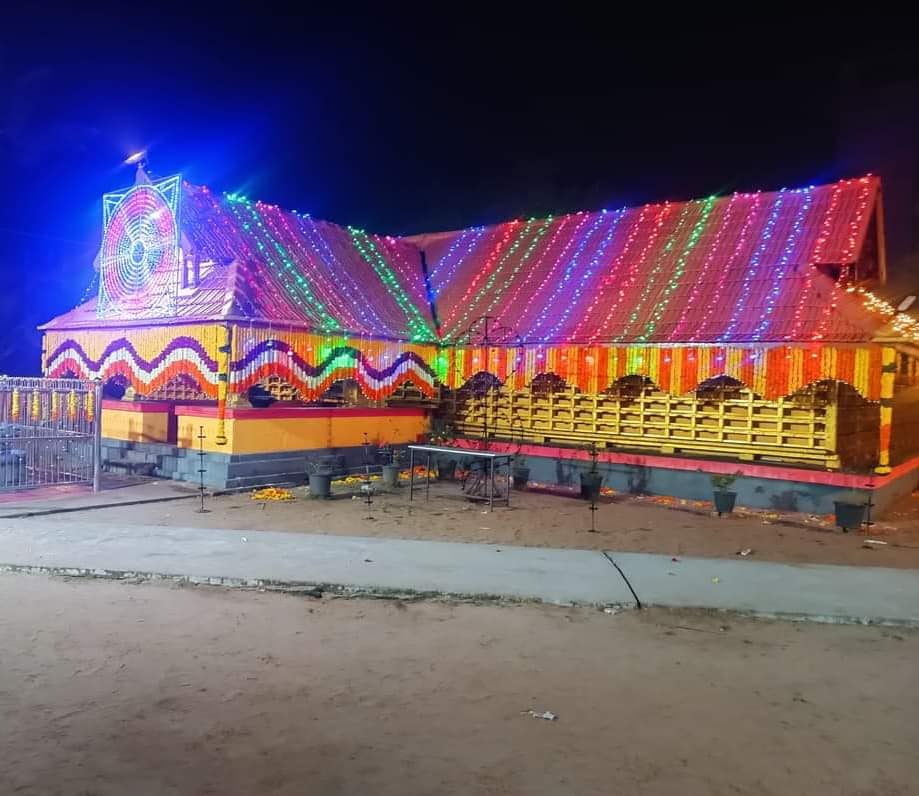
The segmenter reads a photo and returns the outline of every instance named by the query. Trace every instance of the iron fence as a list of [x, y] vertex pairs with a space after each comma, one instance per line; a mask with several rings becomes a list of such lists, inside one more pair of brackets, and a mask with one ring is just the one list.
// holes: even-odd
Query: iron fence
[[61, 484], [92, 483], [95, 490], [99, 489], [101, 437], [101, 384], [81, 380], [0, 376], [0, 491]]

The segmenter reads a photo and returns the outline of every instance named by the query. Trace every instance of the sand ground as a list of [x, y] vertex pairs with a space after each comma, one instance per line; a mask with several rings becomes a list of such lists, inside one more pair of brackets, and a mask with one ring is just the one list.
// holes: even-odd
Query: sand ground
[[[284, 595], [0, 574], [0, 794], [89, 796], [167, 794], [529, 794], [811, 794], [904, 794], [916, 792], [915, 716], [919, 710], [919, 632], [868, 627], [823, 626], [743, 620], [725, 615], [655, 611], [619, 613], [549, 607], [311, 600]], [[532, 718], [528, 709], [557, 713], [556, 721]]]
[[[589, 504], [571, 497], [535, 492], [512, 492], [511, 509], [497, 508], [489, 514], [483, 505], [462, 500], [457, 484], [433, 484], [430, 501], [408, 502], [407, 489], [376, 494], [370, 507], [358, 499], [313, 500], [304, 489], [293, 490], [294, 502], [254, 502], [248, 493], [208, 498], [208, 513], [199, 515], [195, 501], [139, 505], [60, 515], [60, 520], [93, 518], [105, 523], [129, 523], [420, 539], [658, 553], [674, 556], [732, 557], [749, 548], [755, 560], [919, 568], [919, 523], [912, 521], [911, 503], [919, 507], [919, 498], [907, 498], [901, 510], [909, 516], [897, 524], [881, 522], [869, 534], [841, 533], [828, 518], [778, 514], [766, 511], [743, 511], [720, 518], [701, 506], [684, 500], [662, 505], [653, 499], [618, 496], [598, 507], [595, 532], [590, 532]], [[865, 546], [867, 537], [887, 544]]]

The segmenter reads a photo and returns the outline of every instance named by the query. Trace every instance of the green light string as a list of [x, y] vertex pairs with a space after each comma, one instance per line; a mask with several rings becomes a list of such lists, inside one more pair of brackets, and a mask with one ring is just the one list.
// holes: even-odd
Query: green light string
[[442, 384], [446, 384], [449, 370], [449, 356], [441, 350], [434, 359], [434, 368], [437, 378]]
[[455, 317], [461, 308], [465, 306], [472, 293], [476, 288], [479, 281], [496, 260], [504, 249], [510, 243], [513, 231], [519, 227], [520, 221], [514, 221], [494, 227], [496, 236], [500, 233], [500, 239], [495, 243], [489, 242], [485, 248], [488, 253], [484, 256], [484, 261], [465, 289], [461, 297], [456, 300], [450, 300], [450, 312], [443, 318], [442, 327], [445, 336], [449, 336], [447, 330], [453, 326]]
[[537, 231], [529, 245], [517, 263], [504, 280], [500, 287], [496, 289], [493, 299], [486, 308], [484, 314], [490, 313], [498, 303], [503, 295], [504, 291], [510, 286], [521, 269], [531, 256], [550, 227], [554, 217], [549, 215], [544, 221], [542, 226]]
[[396, 302], [406, 317], [411, 338], [413, 342], [434, 340], [435, 336], [429, 325], [414, 303], [401, 286], [397, 277], [370, 237], [364, 231], [351, 227], [347, 228], [355, 247], [360, 255], [373, 269], [388, 292]]
[[627, 336], [630, 329], [639, 316], [656, 283], [664, 263], [679, 237], [684, 227], [690, 211], [697, 204], [691, 202], [685, 204], [678, 217], [676, 226], [656, 257], [654, 266], [648, 274], [646, 279], [646, 283], [620, 335], [615, 338], [615, 342], [620, 342]]
[[672, 296], [678, 287], [683, 276], [688, 258], [698, 242], [708, 222], [709, 217], [718, 197], [712, 196], [704, 201], [701, 213], [690, 233], [688, 241], [676, 263], [668, 283], [656, 303], [649, 320], [642, 335], [637, 337], [637, 341], [646, 342], [653, 333], [664, 313]]
[[324, 276], [311, 255], [288, 222], [285, 212], [274, 206], [273, 210], [277, 215], [277, 221], [273, 220], [271, 213], [262, 212], [262, 218], [267, 228], [276, 240], [286, 240], [286, 251], [295, 255], [302, 268], [297, 271], [304, 275], [313, 290], [337, 320], [338, 328], [353, 331], [360, 329], [360, 325], [352, 309], [353, 304], [344, 293], [344, 285], [340, 283], [331, 284]]
[[[588, 341], [591, 346], [600, 339], [606, 328], [611, 322], [627, 294], [638, 279], [639, 271], [645, 260], [646, 256], [656, 241], [660, 228], [672, 208], [668, 202], [663, 205], [646, 205], [640, 209], [637, 220], [630, 224], [630, 228], [624, 245], [610, 265], [591, 304], [571, 336], [575, 340], [579, 339], [580, 325], [585, 323], [591, 312], [602, 300], [606, 307], [606, 315], [598, 322], [594, 322]], [[638, 233], [644, 231], [645, 219], [650, 214], [654, 216], [653, 226], [642, 246], [635, 256], [631, 254], [633, 244], [641, 242]], [[619, 270], [625, 271], [620, 277]]]
[[[315, 312], [319, 317], [319, 329], [323, 332], [340, 331], [341, 327], [337, 320], [329, 314], [324, 305], [311, 291], [308, 282], [290, 258], [286, 251], [268, 232], [254, 206], [246, 200], [232, 199], [227, 203], [232, 212], [239, 220], [244, 231], [252, 235], [253, 240], [266, 261], [274, 267], [285, 288], [295, 303], [315, 319]], [[245, 207], [258, 231], [253, 231], [251, 224], [239, 216], [238, 205]], [[281, 267], [275, 262], [269, 249], [261, 239], [260, 235], [270, 243], [280, 257]], [[307, 305], [298, 297], [298, 292], [306, 299]], [[285, 271], [289, 273], [292, 283], [285, 274]]]
[[465, 310], [462, 316], [453, 326], [451, 334], [463, 330], [474, 310], [485, 294], [491, 287], [511, 256], [517, 251], [528, 236], [531, 229], [537, 219], [531, 217], [524, 225], [514, 241], [497, 260], [491, 272], [483, 285], [478, 291], [471, 303], [465, 303]]
[[[540, 287], [533, 288], [536, 275], [543, 273], [542, 266], [555, 251], [559, 241], [565, 240], [562, 236], [571, 222], [579, 217], [572, 214], [563, 216], [552, 235], [542, 247], [539, 255], [530, 268], [528, 277], [519, 279], [513, 290], [496, 316], [497, 322], [502, 322], [505, 316], [509, 314], [519, 322], [528, 312], [534, 298], [538, 294]], [[551, 273], [559, 259], [563, 258], [572, 243], [573, 237], [570, 233], [561, 253], [552, 260], [549, 271]], [[521, 308], [517, 303], [527, 285], [531, 288], [529, 296]], [[576, 226], [577, 230], [583, 221]]]

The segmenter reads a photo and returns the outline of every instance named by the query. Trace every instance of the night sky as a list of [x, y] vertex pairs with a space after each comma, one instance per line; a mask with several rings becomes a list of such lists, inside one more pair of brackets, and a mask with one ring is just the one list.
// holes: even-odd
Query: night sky
[[7, 190], [0, 208], [0, 373], [37, 373], [41, 346], [35, 326], [81, 301], [92, 279], [92, 262], [101, 235], [101, 193], [131, 184], [134, 171], [121, 163], [130, 152], [146, 147], [155, 175], [177, 173], [217, 190], [236, 191], [329, 220], [392, 234], [451, 229], [517, 217], [808, 184], [874, 171], [883, 177], [897, 279], [915, 286], [907, 257], [916, 243], [919, 48], [909, 41], [876, 41], [843, 48], [833, 35], [786, 38], [778, 32], [750, 35], [635, 35], [648, 26], [589, 24], [576, 31], [559, 23], [532, 30], [540, 15], [534, 10], [508, 24], [474, 18], [369, 19], [356, 13], [347, 26], [310, 17], [258, 17], [258, 4], [248, 3], [243, 11], [197, 12], [190, 2], [180, 14], [147, 5], [143, 21], [126, 20], [118, 6], [106, 12], [48, 10], [23, 20], [6, 11], [0, 31], [0, 172]]

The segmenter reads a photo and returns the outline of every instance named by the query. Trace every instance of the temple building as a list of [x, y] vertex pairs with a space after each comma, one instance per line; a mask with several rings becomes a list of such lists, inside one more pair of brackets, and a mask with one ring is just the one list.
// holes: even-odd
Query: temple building
[[702, 473], [741, 472], [746, 503], [820, 511], [840, 488], [872, 489], [878, 505], [913, 487], [919, 474], [916, 389], [919, 322], [882, 299], [886, 270], [880, 181], [870, 176], [819, 186], [520, 220], [484, 227], [399, 238], [372, 234], [171, 178], [153, 180], [140, 168], [134, 187], [104, 196], [96, 298], [42, 326], [45, 375], [101, 378], [107, 386], [103, 428], [108, 463], [147, 462], [159, 476], [193, 478], [199, 445], [206, 451], [210, 484], [231, 488], [303, 477], [307, 460], [327, 453], [354, 462], [365, 442], [405, 444], [436, 428], [460, 446], [490, 446], [526, 457], [538, 481], [569, 482], [595, 445], [610, 487], [703, 497]]

